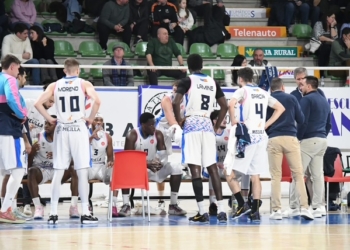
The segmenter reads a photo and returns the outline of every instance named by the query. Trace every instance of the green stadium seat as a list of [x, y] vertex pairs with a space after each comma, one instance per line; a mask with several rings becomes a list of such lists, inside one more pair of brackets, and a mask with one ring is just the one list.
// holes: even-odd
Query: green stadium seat
[[54, 51], [55, 56], [70, 57], [76, 57], [78, 53], [74, 52], [73, 47], [68, 41], [60, 40], [55, 40], [54, 43], [55, 49], [55, 53]]
[[80, 43], [79, 48], [79, 52], [82, 56], [83, 57], [106, 57], [106, 55], [103, 51], [99, 43], [98, 43], [94, 41], [84, 41]]
[[197, 54], [201, 55], [203, 59], [216, 59], [216, 56], [212, 53], [211, 49], [207, 44], [201, 43], [193, 43], [190, 48], [190, 53], [188, 54]]
[[293, 28], [293, 36], [298, 38], [299, 39], [309, 39], [311, 38], [313, 34], [313, 30], [311, 26], [306, 24], [295, 24]]
[[[135, 76], [134, 74], [134, 80], [145, 80], [145, 76]], [[133, 66], [138, 66], [140, 65], [132, 64], [130, 65]]]
[[[180, 51], [181, 54], [184, 59], [185, 57], [186, 59], [187, 55], [183, 46], [184, 45], [182, 45], [178, 43], [176, 43], [177, 46]], [[175, 57], [174, 54], [173, 57]]]
[[234, 44], [226, 43], [221, 43], [217, 48], [217, 53], [216, 51], [217, 56], [221, 58], [222, 59], [233, 59], [237, 54], [238, 56], [238, 48]]
[[131, 51], [129, 46], [126, 43], [122, 42], [114, 41], [116, 42], [110, 42], [107, 47], [107, 54], [110, 54], [108, 55], [113, 56], [113, 51], [112, 51], [114, 46], [116, 45], [120, 45], [123, 46], [124, 50], [124, 57], [127, 58], [133, 58], [134, 56], [134, 55]]
[[147, 42], [141, 42], [137, 43], [135, 50], [135, 55], [137, 55], [139, 57], [145, 57], [145, 55], [147, 47]]
[[[67, 32], [45, 32], [46, 35], [63, 36], [67, 36]], [[51, 20], [45, 20], [41, 23], [44, 28], [44, 26], [45, 24], [50, 23], [56, 23], [62, 25], [58, 20], [53, 20], [49, 19]]]
[[[211, 76], [211, 70], [209, 69], [205, 69], [201, 71], [203, 72], [202, 73], [210, 76], [214, 78], [214, 80], [225, 80], [225, 74], [224, 70], [216, 69], [213, 70], [213, 76]], [[206, 64], [203, 66], [219, 66], [221, 65], [215, 64]]]
[[80, 68], [80, 72], [79, 77], [84, 79], [88, 79], [90, 75], [88, 72], [84, 72], [86, 71], [82, 68]]
[[[90, 69], [90, 75], [95, 79], [102, 79], [103, 77], [102, 68], [97, 68], [99, 69]], [[104, 64], [100, 62], [96, 62], [91, 65], [102, 65]]]

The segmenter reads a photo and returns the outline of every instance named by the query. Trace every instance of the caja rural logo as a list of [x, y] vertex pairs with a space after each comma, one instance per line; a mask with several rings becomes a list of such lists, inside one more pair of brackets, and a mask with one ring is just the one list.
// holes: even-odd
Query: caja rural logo
[[146, 104], [144, 108], [143, 112], [147, 112], [152, 113], [157, 119], [161, 114], [161, 110], [162, 110], [161, 106], [161, 102], [164, 96], [168, 94], [170, 92], [165, 91], [163, 92], [158, 93], [150, 98]]

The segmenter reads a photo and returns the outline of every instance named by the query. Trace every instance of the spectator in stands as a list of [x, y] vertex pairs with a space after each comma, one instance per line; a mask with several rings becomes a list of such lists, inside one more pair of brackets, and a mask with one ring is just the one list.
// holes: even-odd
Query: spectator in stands
[[[15, 56], [24, 64], [39, 64], [38, 60], [33, 58], [33, 53], [31, 45], [28, 36], [28, 30], [26, 25], [22, 23], [19, 23], [14, 26], [14, 34], [10, 34], [4, 37], [2, 45], [2, 53], [1, 58], [3, 58], [7, 55], [11, 55]], [[32, 76], [32, 80], [34, 85], [41, 85], [40, 74], [40, 68], [31, 68]]]
[[270, 15], [268, 21], [268, 26], [285, 26], [285, 11], [283, 11], [285, 8], [287, 1], [288, 0], [273, 0], [270, 6]]
[[[231, 65], [232, 66], [241, 67], [239, 66], [246, 67], [247, 65], [247, 60], [245, 56], [238, 54], [240, 55], [236, 55]], [[234, 86], [238, 84], [237, 81], [238, 76], [237, 74], [238, 70], [232, 70], [232, 80], [233, 84], [232, 85]]]
[[[329, 66], [350, 66], [350, 28], [345, 28], [344, 27], [343, 32], [341, 37], [337, 39], [332, 43], [330, 56], [329, 61]], [[333, 76], [340, 77], [344, 77], [348, 75], [348, 71], [343, 71], [335, 70], [328, 72]]]
[[[194, 24], [194, 20], [192, 15], [188, 8], [187, 9], [187, 4], [186, 0], [180, 0], [179, 3], [179, 11], [177, 15], [178, 19], [179, 25], [183, 33], [183, 37], [182, 35], [183, 39], [185, 35], [186, 34], [192, 31], [191, 30]], [[185, 40], [183, 40], [179, 43], [183, 45], [183, 41]]]
[[188, 46], [189, 50], [193, 43], [205, 43], [212, 47], [215, 44], [220, 44], [225, 42], [225, 40], [229, 40], [231, 37], [230, 33], [226, 29], [224, 25], [224, 21], [225, 9], [223, 8], [215, 8], [213, 12], [211, 11], [206, 15], [204, 17], [204, 26], [199, 26], [191, 31], [188, 35]]
[[80, 20], [81, 18], [82, 8], [78, 1], [79, 0], [64, 0], [63, 3], [67, 10], [67, 22], [73, 22], [74, 19], [76, 19]]
[[152, 18], [153, 16], [153, 21], [151, 33], [152, 37], [156, 38], [158, 35], [157, 31], [159, 28], [163, 28], [167, 30], [169, 34], [173, 37], [174, 41], [177, 43], [183, 44], [184, 34], [180, 26], [178, 25], [177, 8], [174, 4], [170, 3], [166, 0], [158, 0], [158, 2], [153, 4], [151, 10]]
[[320, 21], [321, 9], [319, 6], [320, 0], [309, 0], [308, 2], [311, 12], [310, 10], [310, 15], [311, 27], [315, 27], [313, 26], [317, 23], [316, 22]]
[[[134, 86], [133, 71], [132, 69], [102, 69], [103, 75], [104, 86]], [[104, 63], [104, 65], [126, 66], [131, 65], [123, 58], [124, 56], [124, 47], [121, 45], [115, 45], [113, 48], [113, 58], [112, 58]]]
[[[264, 59], [264, 52], [262, 48], [256, 48], [254, 51], [253, 56], [253, 60], [251, 60], [248, 64], [248, 66], [255, 67], [259, 67], [272, 66], [268, 61]], [[260, 80], [262, 73], [263, 70], [261, 70], [253, 69], [254, 75], [254, 82], [258, 83]]]
[[[149, 66], [172, 66], [172, 55], [174, 54], [178, 61], [179, 66], [183, 66], [183, 59], [179, 50], [177, 46], [172, 38], [169, 39], [168, 31], [164, 28], [159, 28], [157, 32], [159, 37], [156, 39], [151, 39], [148, 43], [146, 52], [146, 56], [147, 62]], [[158, 85], [158, 77], [162, 75], [169, 77], [172, 77], [176, 79], [181, 79], [186, 77], [186, 70], [159, 70], [153, 69], [151, 70], [147, 70], [150, 85]]]
[[99, 20], [97, 24], [97, 30], [99, 34], [99, 38], [100, 44], [103, 50], [107, 50], [107, 43], [110, 32], [119, 35], [121, 34], [123, 42], [130, 45], [131, 35], [131, 28], [129, 24], [130, 11], [129, 9], [128, 0], [115, 0], [106, 2], [101, 12]]
[[[38, 60], [40, 64], [57, 64], [57, 63], [54, 58], [55, 45], [53, 40], [44, 35], [44, 32], [37, 26], [32, 26], [30, 30], [31, 45], [33, 53], [33, 59], [34, 59]], [[41, 81], [45, 81], [51, 79], [52, 81], [56, 81], [58, 79], [57, 75], [56, 70], [55, 68], [42, 68], [40, 69], [41, 75]]]
[[191, 11], [193, 15], [194, 20], [196, 23], [197, 16], [202, 17], [204, 17], [209, 14], [212, 10], [211, 8], [213, 4], [213, 0], [207, 0], [209, 1], [203, 0], [188, 0], [188, 7]]
[[301, 20], [301, 24], [308, 24], [310, 8], [308, 4], [307, 5], [306, 0], [288, 0], [288, 1], [285, 6], [285, 21], [287, 29], [288, 32], [293, 19], [294, 18], [296, 13], [299, 12], [300, 14]]
[[[318, 57], [318, 66], [322, 66], [323, 67], [328, 65], [329, 61], [330, 54], [332, 42], [336, 39], [338, 38], [338, 34], [337, 23], [334, 12], [330, 9], [328, 12], [324, 14], [321, 21], [316, 22], [316, 23], [313, 30], [314, 36], [314, 38], [318, 40], [322, 43], [321, 45], [316, 52], [316, 53]], [[321, 73], [321, 77], [325, 75], [323, 70], [319, 73]]]
[[6, 14], [5, 6], [4, 1], [5, 0], [0, 0], [0, 42], [1, 44], [3, 39], [8, 33], [8, 21], [9, 23], [8, 16]]
[[130, 24], [132, 32], [135, 36], [135, 39], [134, 44], [135, 46], [138, 42], [147, 41], [148, 41], [148, 19], [149, 17], [147, 4], [147, 0], [131, 0], [130, 5], [129, 3], [130, 9]]
[[14, 0], [13, 3], [11, 10], [11, 16], [10, 14], [12, 25], [12, 30], [16, 24], [19, 23], [25, 23], [28, 29], [32, 26], [35, 25], [40, 26], [38, 27], [42, 28], [41, 24], [35, 22], [37, 17], [37, 14], [35, 5], [33, 1], [34, 0]]

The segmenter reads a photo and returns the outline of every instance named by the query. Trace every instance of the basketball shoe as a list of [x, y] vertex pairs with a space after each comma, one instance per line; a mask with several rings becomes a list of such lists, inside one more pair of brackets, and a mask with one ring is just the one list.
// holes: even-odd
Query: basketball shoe
[[20, 220], [16, 218], [12, 211], [11, 207], [9, 207], [6, 212], [1, 212], [0, 210], [0, 222], [16, 224], [20, 224], [25, 223], [25, 220]]
[[69, 212], [70, 218], [79, 218], [80, 216], [78, 210], [78, 206], [70, 206]]
[[236, 212], [232, 215], [232, 219], [237, 219], [250, 212], [251, 210], [251, 209], [247, 203], [244, 203], [244, 205], [242, 207], [238, 206]]
[[94, 224], [98, 223], [98, 218], [91, 215], [82, 215], [81, 218], [81, 223], [84, 224]]
[[44, 211], [43, 206], [37, 206], [39, 207], [35, 207], [34, 219], [43, 219], [44, 215]]
[[188, 213], [177, 205], [179, 204], [169, 204], [168, 214], [171, 215], [173, 215], [182, 216], [187, 214]]
[[204, 213], [203, 215], [200, 215], [198, 212], [197, 215], [194, 216], [189, 218], [190, 223], [200, 223], [209, 224], [209, 217], [208, 213]]
[[217, 216], [218, 208], [216, 204], [215, 203], [211, 203], [209, 207], [209, 215], [212, 216]]

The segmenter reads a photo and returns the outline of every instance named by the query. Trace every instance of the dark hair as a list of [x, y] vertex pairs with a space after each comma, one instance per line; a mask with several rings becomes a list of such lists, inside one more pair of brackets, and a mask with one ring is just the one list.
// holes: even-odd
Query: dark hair
[[44, 92], [48, 86], [52, 83], [55, 82], [51, 79], [47, 79], [43, 81], [42, 84], [43, 86], [44, 84], [43, 88]]
[[51, 115], [52, 118], [57, 118], [57, 116], [55, 115]]
[[210, 118], [213, 124], [213, 120], [217, 119], [219, 115], [220, 110], [215, 110], [210, 114]]
[[34, 31], [36, 32], [38, 36], [37, 40], [34, 41], [41, 42], [45, 36], [43, 30], [39, 27], [35, 25], [34, 25], [29, 29]]
[[262, 48], [258, 47], [254, 49], [253, 55], [256, 53], [254, 52], [261, 50], [264, 54], [264, 50]]
[[322, 15], [321, 19], [323, 30], [327, 32], [328, 31], [328, 27], [327, 18], [328, 17], [332, 16], [333, 14], [336, 15], [335, 11], [333, 9], [329, 9], [327, 12]]
[[151, 113], [146, 112], [142, 114], [141, 115], [139, 119], [140, 119], [140, 124], [143, 124], [147, 123], [150, 119], [154, 119], [156, 117]]
[[[186, 6], [185, 10], [186, 14], [184, 17], [187, 19], [189, 17], [190, 13], [187, 7], [187, 3], [186, 5]], [[179, 0], [178, 3], [178, 5], [176, 6], [177, 8], [178, 13], [180, 10], [180, 5], [182, 0]]]
[[[235, 56], [231, 65], [232, 66], [242, 66], [243, 61], [247, 58], [246, 57], [242, 55], [239, 54]], [[232, 73], [232, 78], [234, 83], [237, 84], [237, 71], [239, 70], [233, 70], [231, 71]]]
[[282, 88], [283, 84], [283, 82], [281, 78], [275, 77], [277, 78], [273, 78], [270, 86], [271, 91], [281, 90], [280, 89]]
[[342, 31], [342, 35], [346, 35], [350, 34], [350, 28], [348, 27], [344, 28]]
[[20, 61], [16, 56], [12, 55], [7, 55], [1, 60], [1, 64], [2, 70], [6, 70], [9, 69], [9, 68], [13, 63], [19, 65], [22, 63]]
[[187, 59], [187, 61], [188, 67], [190, 71], [198, 71], [202, 69], [203, 65], [203, 61], [202, 57], [198, 54], [191, 54]]
[[181, 80], [175, 80], [172, 84], [172, 86], [178, 86]]
[[242, 78], [244, 82], [249, 83], [251, 83], [253, 80], [254, 73], [252, 69], [250, 67], [247, 67], [243, 68], [239, 70], [238, 69], [237, 76], [241, 78]]
[[18, 75], [21, 76], [23, 76], [25, 74], [25, 70], [21, 65], [18, 70], [19, 70], [19, 71]]
[[314, 76], [306, 76], [305, 79], [306, 80], [306, 84], [311, 85], [311, 86], [313, 89], [317, 89], [319, 85], [318, 80], [319, 79]]
[[28, 30], [28, 28], [26, 24], [22, 23], [18, 23], [14, 26], [14, 30], [13, 28], [15, 34], [20, 33], [22, 33], [26, 30]]

